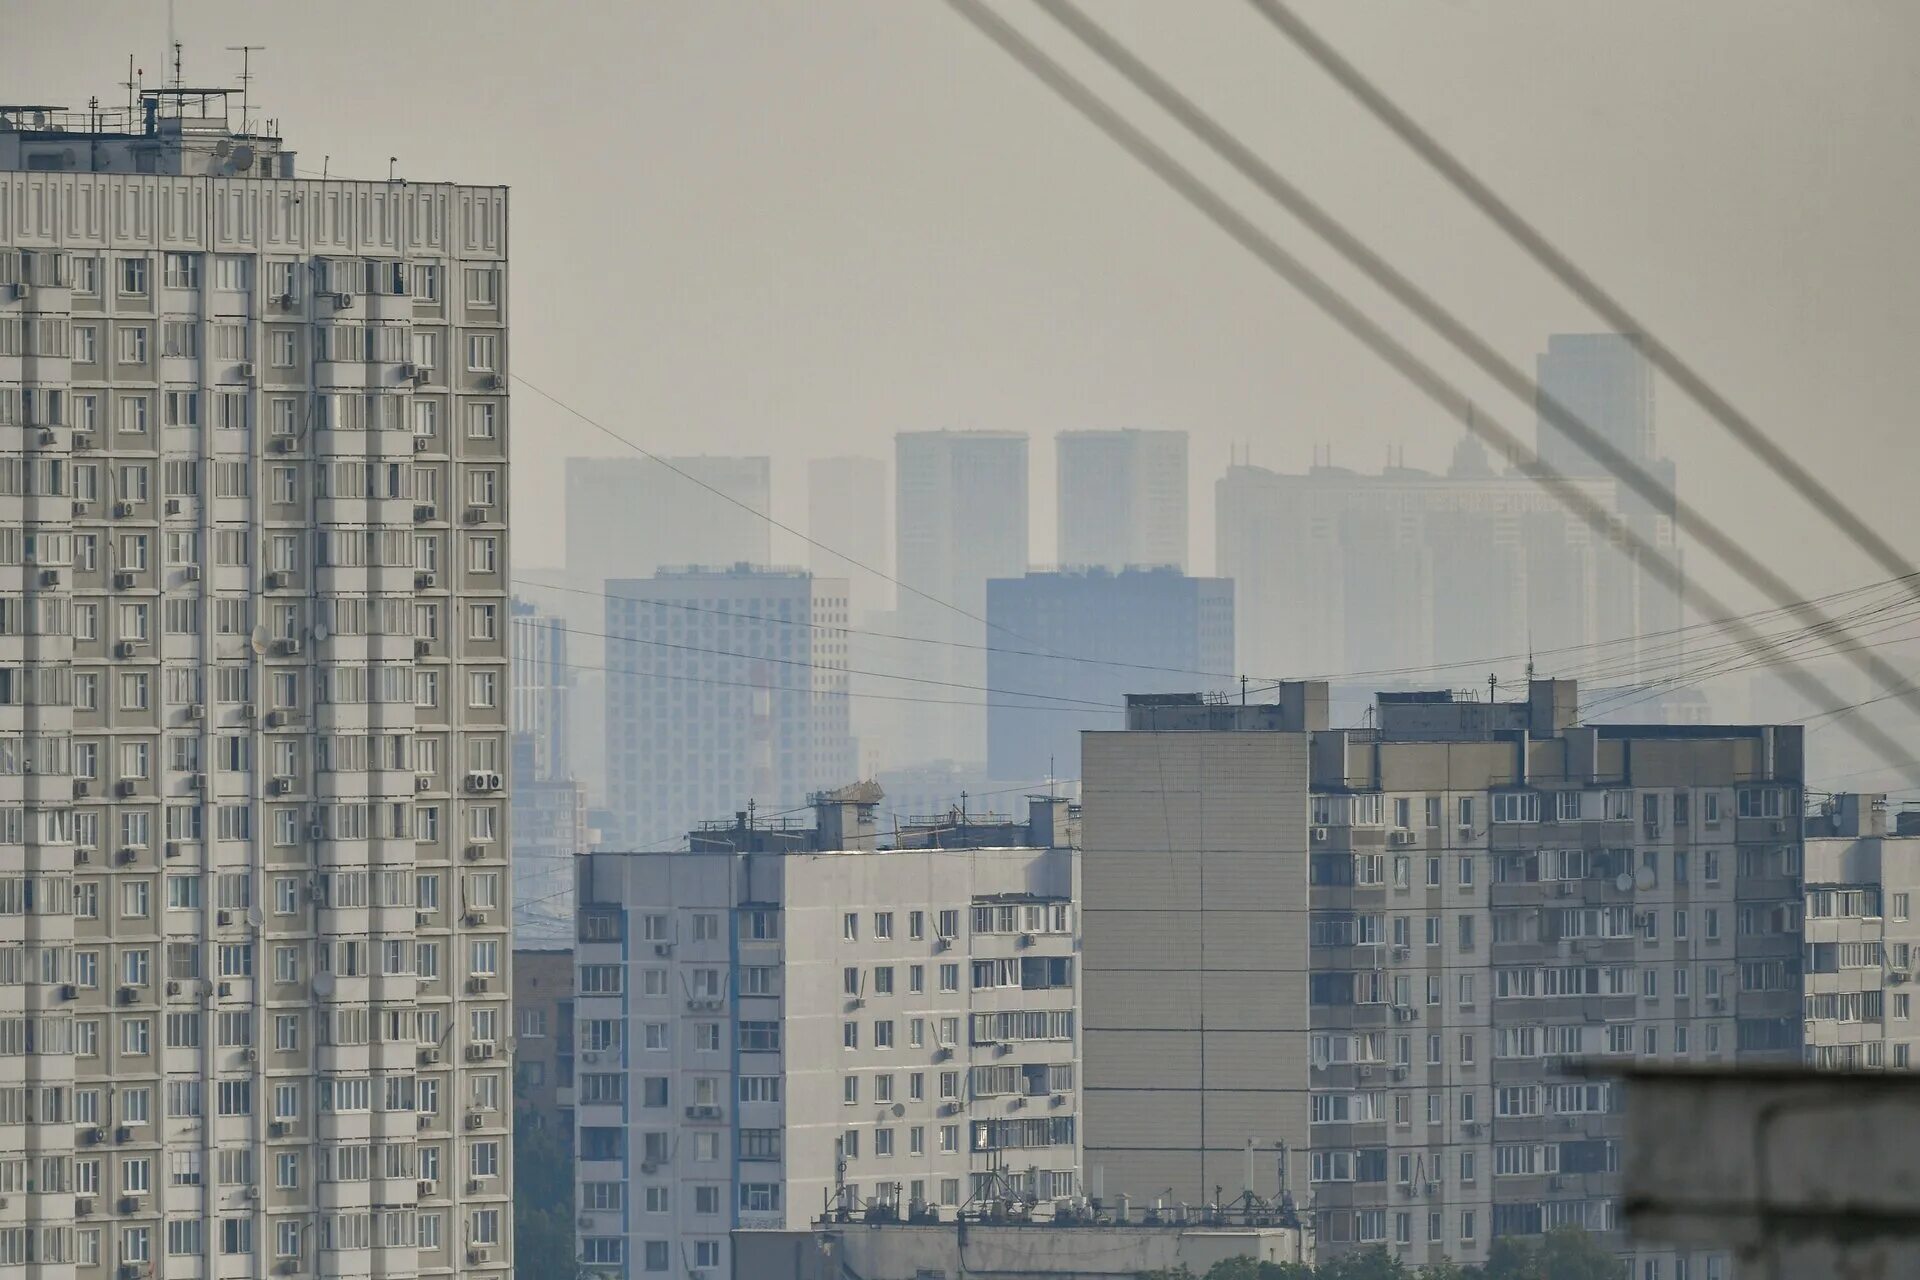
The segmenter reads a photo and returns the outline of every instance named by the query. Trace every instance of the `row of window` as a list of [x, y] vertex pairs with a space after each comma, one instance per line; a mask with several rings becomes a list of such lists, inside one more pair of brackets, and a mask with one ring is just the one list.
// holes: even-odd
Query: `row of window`
[[[1640, 819], [1650, 829], [1661, 830], [1670, 814], [1673, 827], [1686, 828], [1692, 823], [1692, 791], [1636, 791], [1617, 790], [1495, 791], [1488, 796], [1489, 819], [1496, 824], [1593, 821], [1631, 821], [1635, 816], [1634, 795], [1640, 796]], [[1387, 826], [1388, 797], [1379, 792], [1348, 795], [1318, 794], [1311, 798], [1310, 815], [1312, 826]], [[1735, 788], [1735, 812], [1739, 818], [1779, 818], [1797, 813], [1798, 792], [1782, 787]], [[1711, 828], [1722, 820], [1722, 791], [1700, 790], [1700, 820]], [[1391, 826], [1404, 830], [1414, 827], [1414, 796], [1391, 797]], [[1421, 815], [1428, 830], [1443, 827], [1446, 806], [1443, 797], [1431, 795], [1421, 798]], [[1457, 796], [1454, 808], [1459, 827], [1473, 828], [1480, 814], [1477, 795]]]
[[[387, 260], [324, 258], [308, 263], [275, 259], [267, 263], [266, 293], [275, 298], [300, 298], [303, 267], [309, 267], [316, 292], [408, 296], [421, 303], [444, 302], [445, 265]], [[75, 294], [85, 297], [102, 295], [103, 281], [110, 281], [119, 297], [147, 297], [150, 293], [152, 261], [150, 255], [125, 255], [108, 258], [92, 255], [69, 255], [62, 273]], [[162, 285], [174, 289], [199, 289], [209, 273], [212, 288], [225, 291], [250, 291], [254, 282], [254, 259], [243, 255], [167, 252], [160, 254]], [[466, 303], [479, 307], [498, 307], [502, 268], [492, 265], [463, 268]]]

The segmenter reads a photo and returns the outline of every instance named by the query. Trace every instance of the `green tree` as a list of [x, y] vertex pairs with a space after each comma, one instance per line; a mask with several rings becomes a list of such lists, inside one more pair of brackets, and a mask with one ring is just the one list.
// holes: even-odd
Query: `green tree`
[[1582, 1228], [1570, 1226], [1551, 1230], [1536, 1243], [1517, 1237], [1498, 1237], [1490, 1247], [1488, 1260], [1481, 1272], [1484, 1280], [1626, 1280], [1627, 1264], [1605, 1250]]
[[1413, 1280], [1412, 1274], [1400, 1260], [1383, 1245], [1375, 1245], [1365, 1249], [1348, 1252], [1318, 1267], [1314, 1273], [1315, 1280]]
[[1423, 1265], [1418, 1272], [1418, 1280], [1479, 1280], [1480, 1272], [1444, 1258], [1439, 1261]]

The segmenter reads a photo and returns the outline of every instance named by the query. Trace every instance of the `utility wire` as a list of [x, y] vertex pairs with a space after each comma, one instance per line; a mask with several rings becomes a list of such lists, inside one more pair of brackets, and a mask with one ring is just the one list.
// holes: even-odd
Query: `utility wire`
[[[1249, 4], [1543, 267], [1618, 332], [1637, 335], [1650, 361], [1737, 440], [1886, 571], [1911, 582], [1916, 567], [1701, 376], [1644, 323], [1589, 276], [1309, 26], [1281, 0], [1248, 0]], [[1920, 583], [1909, 587], [1920, 600]]]
[[[1780, 607], [1789, 608], [1808, 626], [1832, 627], [1831, 618], [1799, 598], [1799, 592], [1715, 523], [1678, 498], [1675, 492], [1557, 399], [1351, 231], [1067, 0], [1035, 0], [1036, 4], [1263, 193], [1283, 207], [1340, 256], [1408, 310], [1517, 400], [1537, 406], [1538, 412], [1656, 511], [1671, 511], [1675, 523]], [[1900, 683], [1901, 673], [1871, 653], [1849, 653], [1847, 657], [1884, 688]], [[1898, 575], [1916, 572], [1902, 561], [1890, 570]], [[1914, 693], [1911, 705], [1920, 712], [1920, 692]]]
[[769, 525], [905, 591], [953, 613], [1028, 644], [1040, 643], [911, 585], [877, 568], [825, 544], [676, 466], [671, 462], [548, 392], [519, 374], [511, 374], [514, 380], [569, 415], [629, 449], [728, 503], [745, 511]]
[[[1352, 303], [1058, 64], [977, 0], [946, 0], [953, 9], [1165, 183], [1469, 431], [1515, 459], [1518, 467], [1592, 528], [1631, 547], [1659, 583], [1678, 593], [1686, 593], [1686, 584], [1675, 563], [1633, 529], [1615, 529], [1612, 514], [1534, 454], [1513, 432], [1474, 408], [1470, 399]], [[1901, 763], [1920, 779], [1920, 763], [1899, 743], [1870, 723], [1848, 722], [1848, 731], [1871, 749]], [[1811, 702], [1837, 703], [1840, 696], [1822, 680], [1791, 665], [1786, 679]], [[1781, 651], [1741, 622], [1730, 627], [1754, 648], [1784, 662]], [[1702, 588], [1691, 593], [1713, 613], [1730, 614], [1731, 610]]]

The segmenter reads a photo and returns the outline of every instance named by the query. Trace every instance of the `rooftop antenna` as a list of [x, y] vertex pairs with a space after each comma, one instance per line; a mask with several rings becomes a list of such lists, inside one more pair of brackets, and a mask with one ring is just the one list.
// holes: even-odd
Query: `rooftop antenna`
[[248, 111], [250, 77], [250, 53], [256, 51], [264, 51], [266, 46], [241, 45], [243, 46], [226, 46], [227, 51], [237, 51], [243, 54], [243, 69], [240, 77], [242, 109], [241, 133], [250, 133], [250, 125]]
[[1245, 674], [1241, 674], [1240, 679], [1241, 704], [1244, 708], [1248, 703], [1248, 688], [1249, 678]]
[[127, 109], [128, 113], [128, 131], [132, 131], [132, 123], [135, 118], [136, 104], [135, 93], [138, 83], [135, 74], [134, 55], [130, 52], [127, 59], [128, 65], [128, 78], [122, 82], [128, 93]]
[[390, 155], [389, 162], [389, 183], [396, 181], [396, 173], [397, 157]]
[[1489, 704], [1495, 702], [1497, 694], [1496, 693], [1498, 681], [1496, 673], [1490, 673], [1488, 678], [1489, 694]]
[[172, 17], [172, 3], [169, 7], [170, 42], [173, 55], [173, 88], [178, 89], [182, 88], [184, 84], [182, 69], [182, 44], [177, 40], [172, 39], [171, 31]]

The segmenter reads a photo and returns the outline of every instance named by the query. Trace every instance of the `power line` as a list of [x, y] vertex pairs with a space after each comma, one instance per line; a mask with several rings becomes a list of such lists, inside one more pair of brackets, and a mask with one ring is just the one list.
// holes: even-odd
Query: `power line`
[[1232, 681], [1238, 678], [1232, 673], [1213, 672], [1155, 664], [1135, 663], [1052, 652], [1006, 648], [1001, 646], [927, 637], [909, 636], [857, 627], [814, 622], [807, 619], [786, 619], [670, 600], [640, 597], [514, 578], [513, 585], [596, 597], [637, 604], [671, 608], [747, 621], [866, 636], [872, 638], [1124, 669], [1155, 671]]
[[[1650, 361], [1737, 440], [1886, 571], [1910, 581], [1916, 567], [1701, 376], [1694, 369], [1481, 180], [1280, 0], [1248, 0], [1249, 4], [1531, 256], [1542, 267], [1618, 332], [1637, 335]], [[1911, 588], [1920, 600], [1920, 583]]]
[[1031, 645], [1040, 643], [922, 590], [799, 531], [695, 476], [553, 395], [516, 372], [512, 378], [559, 409], [617, 442], [732, 505], [738, 507], [769, 525], [837, 558], [849, 565], [873, 575], [911, 594], [977, 623], [992, 631], [999, 631]]
[[[619, 642], [776, 665], [791, 666], [833, 674], [854, 675], [1015, 697], [1030, 698], [1100, 709], [1110, 709], [1113, 704], [1064, 695], [994, 688], [989, 686], [831, 665], [805, 659], [784, 658], [687, 644], [644, 637], [601, 632], [542, 623], [549, 630]], [[640, 675], [655, 674], [650, 672], [636, 672]]]
[[[1305, 225], [1310, 231], [1519, 401], [1530, 404], [1629, 489], [1657, 510], [1671, 510], [1675, 523], [1782, 608], [1791, 608], [1808, 626], [1831, 626], [1826, 614], [1798, 599], [1796, 590], [1735, 539], [1674, 494], [1672, 490], [1497, 351], [1476, 332], [1417, 285], [1104, 30], [1066, 0], [1035, 0], [1036, 4], [1251, 183]], [[1900, 674], [1871, 654], [1848, 655], [1882, 687], [1898, 683]], [[1913, 567], [1901, 563], [1893, 572], [1911, 575]], [[1912, 705], [1920, 712], [1920, 694]]]
[[[1632, 547], [1656, 580], [1676, 593], [1688, 590], [1676, 565], [1634, 529], [1615, 530], [1610, 512], [1530, 451], [1516, 435], [1486, 414], [1475, 411], [1469, 398], [1171, 156], [1083, 84], [977, 0], [949, 0], [947, 4], [1161, 180], [1473, 434], [1516, 459], [1517, 467], [1593, 528]], [[1848, 722], [1849, 733], [1889, 759], [1900, 761], [1920, 779], [1920, 765], [1905, 748], [1870, 723]], [[1790, 665], [1787, 680], [1815, 703], [1835, 703], [1839, 695], [1817, 677]], [[1748, 644], [1778, 659], [1780, 651], [1741, 622], [1731, 626]], [[1692, 594], [1715, 613], [1731, 614], [1731, 610], [1701, 588]]]

